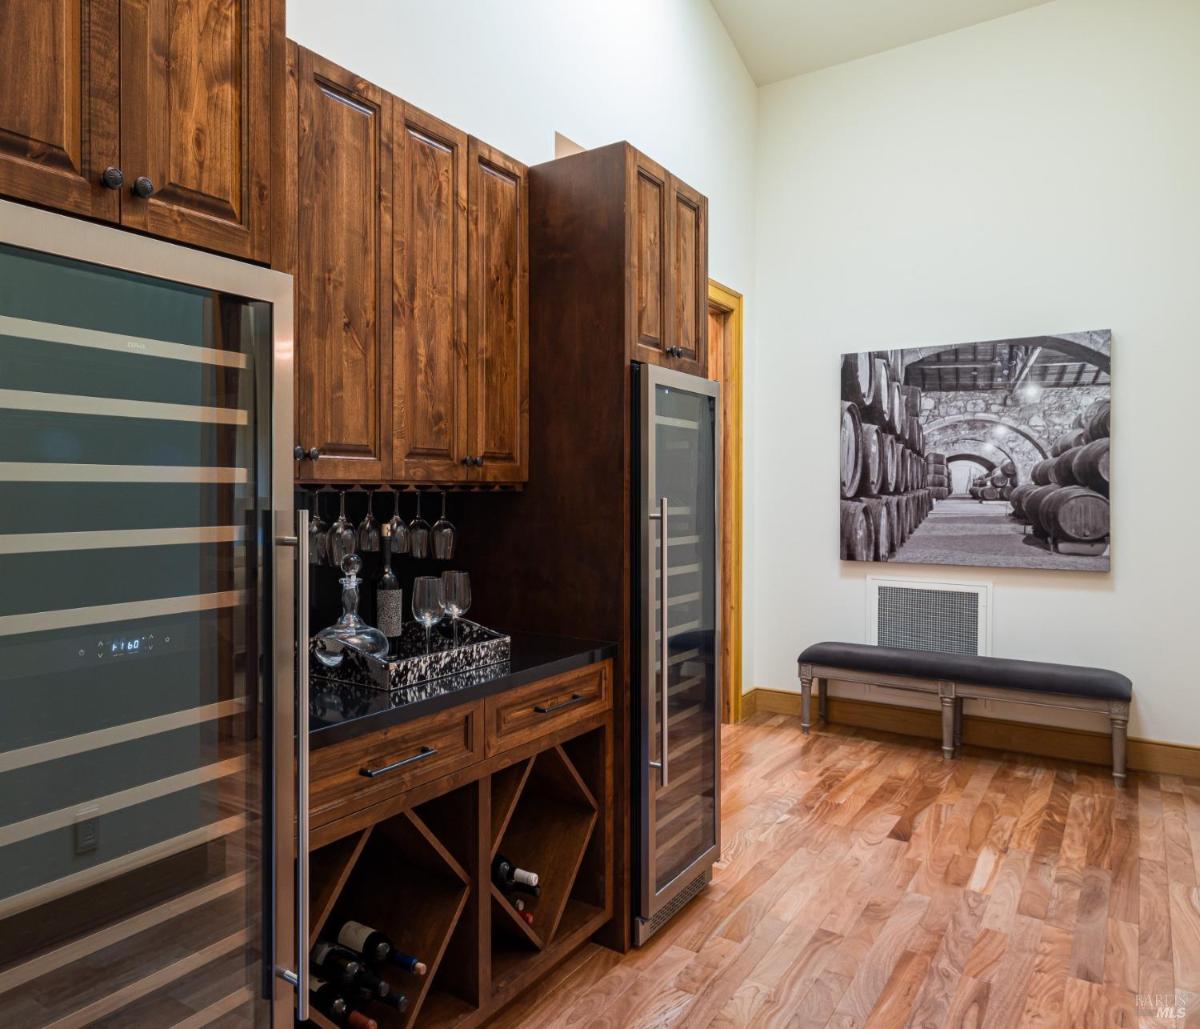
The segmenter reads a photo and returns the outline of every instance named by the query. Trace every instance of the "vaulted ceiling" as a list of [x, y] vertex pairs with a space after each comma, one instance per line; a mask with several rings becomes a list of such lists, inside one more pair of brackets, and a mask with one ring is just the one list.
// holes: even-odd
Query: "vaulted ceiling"
[[711, 0], [756, 83], [763, 85], [922, 40], [1042, 4], [1049, 0]]

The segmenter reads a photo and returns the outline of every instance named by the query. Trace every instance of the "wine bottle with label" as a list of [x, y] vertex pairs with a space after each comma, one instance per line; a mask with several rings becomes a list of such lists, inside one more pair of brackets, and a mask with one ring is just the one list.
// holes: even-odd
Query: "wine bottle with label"
[[376, 622], [379, 628], [389, 640], [390, 653], [397, 656], [403, 623], [403, 592], [399, 581], [392, 568], [392, 533], [390, 524], [386, 523], [381, 527], [382, 572], [376, 584]]
[[427, 971], [425, 963], [414, 957], [396, 949], [389, 937], [380, 931], [356, 921], [350, 920], [342, 925], [336, 938], [340, 945], [363, 955], [367, 961], [376, 966], [386, 963], [396, 965], [403, 970], [419, 976], [425, 975]]
[[504, 893], [519, 892], [534, 897], [540, 896], [539, 878], [538, 874], [519, 867], [503, 855], [497, 855], [493, 861], [492, 870], [493, 881]]
[[337, 1025], [354, 1029], [378, 1029], [378, 1023], [355, 1008], [339, 986], [315, 976], [310, 981], [311, 1002], [314, 1008]]

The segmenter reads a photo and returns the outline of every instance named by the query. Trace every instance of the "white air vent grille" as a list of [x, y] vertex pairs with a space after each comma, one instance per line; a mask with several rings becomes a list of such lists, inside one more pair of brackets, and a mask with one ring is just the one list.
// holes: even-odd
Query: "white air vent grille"
[[868, 582], [868, 640], [880, 646], [963, 655], [987, 655], [990, 651], [990, 585], [982, 586], [870, 578]]

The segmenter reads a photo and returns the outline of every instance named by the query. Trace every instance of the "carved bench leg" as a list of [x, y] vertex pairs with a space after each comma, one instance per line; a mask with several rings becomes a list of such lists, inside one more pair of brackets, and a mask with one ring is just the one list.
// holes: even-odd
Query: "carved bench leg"
[[955, 708], [956, 702], [954, 697], [949, 695], [941, 695], [942, 713], [942, 747], [944, 759], [949, 760], [954, 757], [955, 718]]
[[808, 734], [811, 727], [811, 703], [812, 681], [811, 677], [802, 677], [801, 681], [802, 695], [802, 710], [801, 714], [802, 724], [802, 733]]
[[1109, 711], [1112, 740], [1113, 764], [1113, 776], [1116, 786], [1124, 787], [1126, 783], [1126, 739], [1128, 715], [1127, 709]]

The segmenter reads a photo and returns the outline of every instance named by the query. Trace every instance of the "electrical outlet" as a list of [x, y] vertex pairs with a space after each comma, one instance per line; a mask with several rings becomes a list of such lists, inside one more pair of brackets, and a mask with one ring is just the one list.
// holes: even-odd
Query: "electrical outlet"
[[80, 855], [95, 851], [98, 847], [99, 819], [99, 807], [93, 804], [78, 808], [75, 814], [74, 832], [75, 848], [75, 854]]

